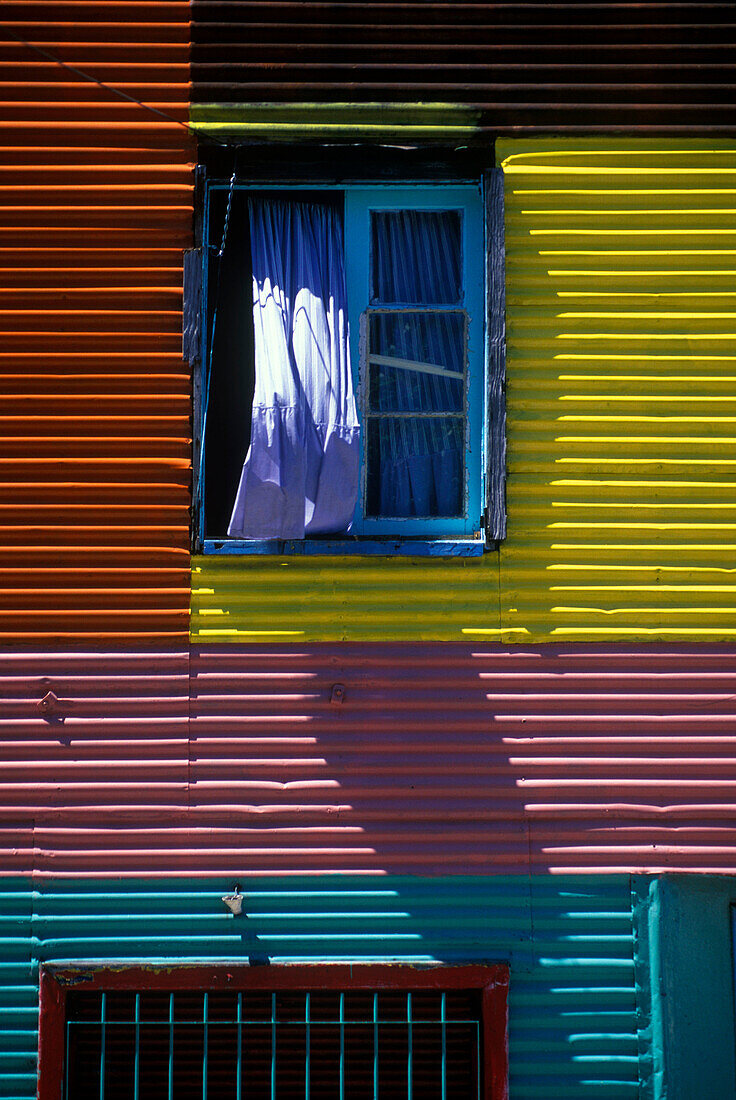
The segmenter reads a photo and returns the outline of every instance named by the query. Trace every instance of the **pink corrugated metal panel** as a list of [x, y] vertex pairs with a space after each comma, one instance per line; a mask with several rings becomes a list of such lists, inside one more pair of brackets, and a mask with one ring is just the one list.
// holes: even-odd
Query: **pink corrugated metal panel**
[[[145, 653], [0, 652], [0, 831], [18, 822], [30, 822], [28, 867], [53, 871], [63, 851], [76, 844], [79, 853], [71, 861], [87, 871], [94, 867], [93, 852], [111, 823], [116, 833], [132, 818], [142, 824], [154, 820], [181, 820], [186, 807], [188, 783], [188, 655], [187, 650]], [[124, 844], [121, 833], [105, 854], [105, 866], [109, 871], [121, 863], [116, 851]], [[45, 712], [39, 704], [51, 692], [59, 701]], [[2, 854], [0, 870], [12, 872], [14, 864]], [[142, 859], [150, 864], [154, 853], [148, 851]]]
[[[438, 874], [512, 872], [714, 870], [736, 873], [736, 652], [710, 648], [638, 650], [540, 647], [506, 650], [500, 647], [422, 643], [410, 646], [358, 645], [263, 648], [232, 647], [166, 653], [48, 654], [21, 653], [0, 656], [0, 827], [21, 838], [0, 865], [6, 872], [16, 868], [32, 821], [33, 866], [40, 874], [249, 874], [336, 871]], [[38, 707], [49, 690], [61, 700], [51, 715]]]
[[[68, 0], [5, 0], [0, 7], [0, 591], [0, 642], [16, 645], [98, 641], [158, 641], [187, 636], [189, 592], [188, 514], [190, 470], [190, 379], [181, 357], [182, 250], [191, 237], [193, 144], [187, 129], [189, 91], [189, 8], [183, 0]], [[119, 98], [111, 87], [150, 105], [154, 111]]]

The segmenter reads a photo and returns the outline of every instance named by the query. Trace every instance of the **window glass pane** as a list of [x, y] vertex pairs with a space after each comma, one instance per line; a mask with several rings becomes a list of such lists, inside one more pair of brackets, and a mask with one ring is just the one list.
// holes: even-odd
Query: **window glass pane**
[[368, 516], [425, 517], [447, 517], [463, 515], [464, 445], [464, 421], [458, 417], [388, 417], [369, 419], [367, 434], [367, 479], [366, 508]]
[[370, 315], [369, 342], [369, 412], [463, 412], [464, 406], [465, 316], [460, 313], [374, 313]]
[[372, 301], [381, 303], [432, 304], [458, 304], [462, 299], [462, 256], [461, 213], [457, 211], [430, 211], [402, 210], [389, 212], [372, 211]]

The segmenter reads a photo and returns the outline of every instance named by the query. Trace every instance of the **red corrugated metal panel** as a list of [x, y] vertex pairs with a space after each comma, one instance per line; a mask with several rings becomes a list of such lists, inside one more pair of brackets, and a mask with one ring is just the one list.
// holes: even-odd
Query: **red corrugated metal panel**
[[[16, 654], [0, 658], [0, 692], [4, 699], [0, 729], [0, 828], [21, 833], [33, 822], [33, 863], [40, 874], [250, 874], [332, 871], [438, 874], [537, 871], [736, 870], [736, 652], [714, 649], [519, 648], [421, 643], [266, 648], [208, 647], [188, 653]], [[43, 714], [37, 704], [49, 690], [61, 700], [54, 714]], [[2, 861], [5, 872], [18, 866], [15, 854]]]
[[[65, 640], [185, 638], [188, 624], [188, 516], [190, 469], [190, 381], [180, 353], [182, 248], [189, 243], [192, 218], [192, 145], [187, 129], [189, 62], [188, 4], [176, 0], [69, 0], [5, 0], [0, 11], [0, 427], [0, 641], [19, 644]], [[128, 101], [52, 61], [48, 54], [171, 115], [172, 121]], [[43, 56], [16, 38], [37, 45]]]
[[736, 38], [736, 10], [732, 2], [682, 2], [618, 0], [573, 0], [489, 3], [485, 0], [384, 0], [193, 0], [193, 100], [200, 103], [257, 102], [421, 102], [467, 104], [477, 109], [480, 127], [491, 131], [508, 133], [634, 130], [641, 132], [734, 132], [735, 91], [732, 76]]

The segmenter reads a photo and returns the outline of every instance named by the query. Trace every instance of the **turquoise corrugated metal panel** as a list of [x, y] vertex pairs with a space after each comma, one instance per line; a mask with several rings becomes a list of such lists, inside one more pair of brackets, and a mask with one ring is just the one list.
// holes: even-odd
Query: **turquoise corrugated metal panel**
[[511, 968], [510, 1013], [511, 1100], [564, 1097], [568, 1100], [622, 1100], [637, 1097], [639, 1087], [630, 880], [628, 876], [449, 876], [444, 878], [321, 875], [243, 880], [246, 917], [232, 918], [219, 899], [233, 887], [233, 879], [181, 880], [45, 880], [40, 885], [34, 914], [38, 951], [41, 961], [122, 959], [173, 962], [199, 960], [294, 962], [353, 961], [458, 961], [509, 960]]
[[655, 879], [640, 877], [633, 878], [635, 950], [635, 968], [639, 1004], [650, 998], [652, 1069], [652, 1087], [641, 1100], [684, 1100], [736, 1096], [735, 1013], [731, 925], [736, 904], [736, 879], [732, 876], [670, 875]]
[[32, 911], [33, 905], [33, 892], [30, 878], [17, 876], [0, 879], [0, 1096], [5, 1100], [28, 1100], [35, 1095], [37, 1046], [37, 1005], [38, 991], [37, 972], [34, 964]]

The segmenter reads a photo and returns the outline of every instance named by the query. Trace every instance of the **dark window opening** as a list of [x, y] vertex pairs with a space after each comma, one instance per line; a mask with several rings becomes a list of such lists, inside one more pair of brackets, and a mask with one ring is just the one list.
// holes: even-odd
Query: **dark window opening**
[[[249, 447], [254, 386], [254, 341], [251, 251], [247, 189], [234, 189], [225, 250], [221, 258], [216, 255], [221, 243], [228, 198], [227, 189], [211, 190], [209, 212], [209, 239], [211, 247], [209, 261], [207, 314], [212, 341], [211, 368], [204, 440], [204, 535], [208, 538], [222, 538], [226, 535], [244, 461]], [[307, 191], [269, 193], [261, 190], [258, 197], [271, 197], [292, 202], [309, 202], [342, 207], [342, 193]]]
[[407, 1100], [412, 1096], [426, 1100], [481, 1098], [481, 996], [479, 991], [314, 991], [226, 993], [182, 992], [70, 992], [67, 1003], [67, 1071], [66, 1100], [188, 1100], [258, 1098], [265, 1100], [302, 1100], [306, 1097], [360, 1100]]

